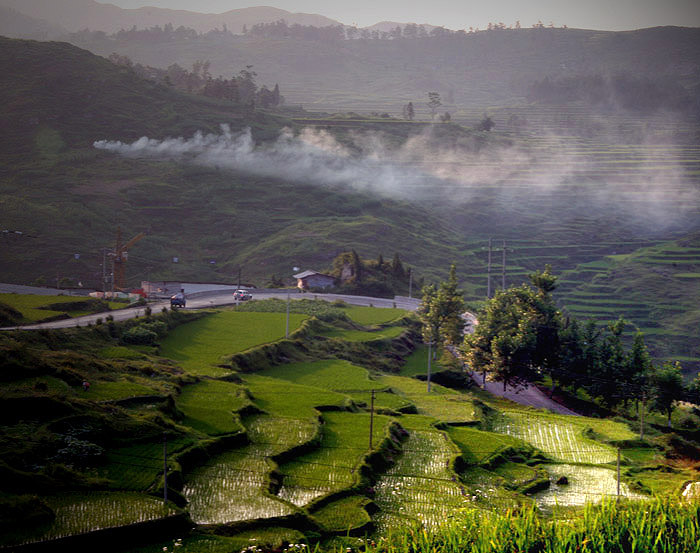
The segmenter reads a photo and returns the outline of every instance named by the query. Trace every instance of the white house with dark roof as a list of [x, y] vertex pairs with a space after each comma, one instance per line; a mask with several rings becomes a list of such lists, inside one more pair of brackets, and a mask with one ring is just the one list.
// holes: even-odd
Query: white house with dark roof
[[301, 289], [322, 288], [328, 288], [334, 286], [336, 279], [331, 276], [311, 270], [309, 270], [293, 275], [293, 276], [297, 281], [297, 287]]

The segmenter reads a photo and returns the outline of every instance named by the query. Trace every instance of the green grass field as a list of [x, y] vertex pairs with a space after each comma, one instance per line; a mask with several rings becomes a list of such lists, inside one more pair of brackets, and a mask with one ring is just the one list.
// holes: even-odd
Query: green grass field
[[[0, 302], [9, 305], [21, 313], [23, 317], [23, 322], [28, 323], [38, 322], [48, 318], [66, 314], [72, 317], [75, 317], [94, 312], [87, 309], [75, 309], [74, 304], [95, 303], [99, 303], [96, 299], [83, 296], [60, 296], [40, 295], [18, 294], [8, 294], [0, 293]], [[110, 309], [123, 309], [127, 304], [116, 302], [106, 302]], [[60, 304], [65, 305], [65, 309], [57, 309]], [[48, 309], [47, 306], [52, 306], [54, 309]]]
[[[270, 313], [249, 313], [233, 311], [222, 311], [175, 328], [162, 343], [160, 351], [161, 355], [175, 360], [190, 372], [204, 375], [217, 376], [227, 372], [215, 366], [225, 361], [226, 356], [241, 352], [254, 346], [276, 341], [285, 337], [286, 320], [284, 314]], [[290, 317], [290, 332], [299, 327], [307, 316], [293, 313]]]
[[214, 380], [205, 380], [184, 387], [177, 401], [177, 406], [185, 415], [184, 423], [199, 431], [213, 435], [230, 433], [243, 430], [237, 412], [252, 403], [242, 387], [234, 383]]
[[378, 308], [357, 306], [345, 307], [345, 311], [349, 318], [358, 323], [365, 326], [378, 325], [390, 323], [408, 314], [406, 310], [394, 308]]
[[396, 326], [379, 329], [375, 331], [347, 330], [339, 329], [324, 331], [321, 335], [329, 338], [333, 338], [353, 342], [368, 342], [395, 338], [399, 336], [405, 331], [405, 327]]
[[313, 386], [339, 392], [348, 391], [362, 391], [377, 390], [382, 387], [379, 383], [369, 378], [369, 374], [367, 370], [343, 360], [329, 360], [317, 361], [309, 363], [296, 363], [278, 366], [259, 373], [262, 376], [284, 380], [288, 380], [302, 385]]

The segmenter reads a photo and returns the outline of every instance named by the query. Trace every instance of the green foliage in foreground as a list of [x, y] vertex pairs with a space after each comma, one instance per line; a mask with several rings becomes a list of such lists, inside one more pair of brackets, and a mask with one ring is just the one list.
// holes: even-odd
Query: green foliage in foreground
[[597, 506], [588, 505], [579, 518], [564, 520], [547, 520], [538, 516], [534, 507], [523, 510], [507, 511], [503, 514], [468, 509], [434, 530], [402, 527], [393, 528], [375, 546], [369, 545], [366, 551], [401, 553], [405, 552], [460, 553], [467, 551], [474, 553], [502, 553], [522, 552], [565, 553], [583, 551], [604, 553], [643, 552], [686, 553], [700, 551], [700, 504], [682, 504], [669, 499], [627, 503], [604, 502]]

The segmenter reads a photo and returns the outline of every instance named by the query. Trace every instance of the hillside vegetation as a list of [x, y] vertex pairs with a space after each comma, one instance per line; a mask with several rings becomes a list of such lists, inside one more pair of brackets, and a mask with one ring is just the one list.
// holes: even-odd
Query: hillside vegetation
[[[293, 543], [318, 543], [320, 552], [362, 547], [381, 552], [404, 542], [407, 550], [451, 550], [446, 543], [477, 544], [486, 552], [531, 529], [578, 545], [593, 531], [604, 548], [632, 531], [640, 543], [651, 542], [664, 527], [636, 526], [644, 508], [667, 514], [681, 546], [692, 535], [696, 506], [677, 499], [686, 482], [698, 479], [689, 462], [696, 453], [698, 419], [683, 407], [684, 423], [668, 428], [651, 424], [644, 440], [637, 440], [630, 420], [558, 416], [497, 399], [477, 389], [453, 389], [434, 384], [430, 393], [419, 379], [399, 375], [420, 340], [418, 321], [396, 312], [303, 300], [295, 304], [296, 317], [288, 340], [280, 330], [285, 308], [276, 301], [251, 301], [241, 310], [193, 313], [179, 310], [128, 321], [67, 330], [0, 334], [4, 411], [0, 431], [3, 525], [2, 545], [75, 536], [68, 546], [83, 547], [82, 533], [109, 527], [124, 550], [160, 551], [172, 547], [193, 552], [243, 550], [252, 542], [264, 552]], [[613, 463], [619, 446], [623, 456], [621, 495], [641, 505], [623, 502], [581, 509], [617, 493]], [[152, 331], [157, 338], [149, 345], [129, 343], [137, 329]], [[168, 453], [168, 506], [162, 506], [164, 446]], [[152, 531], [139, 534], [127, 525], [150, 520]], [[481, 521], [487, 542], [473, 532], [471, 521]], [[247, 321], [258, 330], [252, 335], [231, 321]], [[495, 531], [505, 523], [516, 525], [515, 533]], [[458, 534], [445, 520], [461, 521]], [[553, 504], [564, 516], [550, 519]], [[651, 490], [665, 499], [649, 502]], [[675, 541], [664, 535], [664, 548]], [[423, 540], [410, 548], [408, 540]]]
[[[556, 106], [531, 104], [494, 109], [495, 129], [490, 132], [452, 123], [438, 124], [348, 113], [332, 115], [296, 112], [296, 121], [258, 108], [178, 93], [164, 84], [140, 79], [132, 71], [67, 44], [2, 39], [3, 86], [0, 119], [8, 130], [0, 140], [3, 232], [2, 280], [27, 283], [55, 279], [101, 288], [103, 248], [113, 248], [117, 227], [122, 226], [125, 240], [143, 231], [147, 236], [129, 251], [127, 276], [130, 287], [148, 278], [230, 282], [239, 274], [246, 284], [288, 283], [294, 266], [328, 272], [336, 255], [354, 249], [366, 260], [399, 253], [404, 264], [413, 269], [414, 283], [440, 278], [451, 260], [457, 262], [468, 300], [479, 300], [487, 294], [487, 239], [494, 238], [492, 291], [502, 283], [502, 240], [506, 240], [506, 287], [549, 262], [557, 274], [567, 271], [588, 272], [601, 260], [672, 240], [690, 240], [699, 223], [697, 128], [691, 119], [620, 112], [598, 116], [579, 103]], [[671, 311], [655, 321], [658, 335], [677, 334], [672, 347], [652, 340], [656, 357], [681, 356], [691, 366], [695, 363], [683, 311]], [[678, 32], [678, 60], [689, 56], [683, 45], [692, 31], [667, 29], [628, 34], [633, 44], [652, 44]], [[670, 281], [680, 304], [692, 305], [694, 292], [685, 276]], [[351, 48], [394, 48], [393, 41], [357, 41]], [[497, 40], [477, 35], [444, 37], [446, 41]], [[567, 272], [567, 294], [582, 282]], [[648, 293], [645, 302], [669, 304]], [[603, 323], [607, 312], [588, 310]], [[692, 87], [693, 73], [680, 80]], [[409, 48], [424, 42], [406, 39]], [[218, 128], [228, 124], [229, 135]]]

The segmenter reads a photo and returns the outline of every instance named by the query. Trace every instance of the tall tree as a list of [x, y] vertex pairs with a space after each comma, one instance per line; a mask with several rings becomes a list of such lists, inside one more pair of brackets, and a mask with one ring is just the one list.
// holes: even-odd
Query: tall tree
[[652, 378], [653, 394], [652, 408], [667, 415], [667, 423], [670, 428], [671, 425], [671, 416], [675, 404], [683, 399], [685, 394], [685, 389], [680, 364], [677, 362], [673, 363], [667, 362], [661, 369], [654, 374]]
[[440, 94], [437, 92], [428, 92], [428, 102], [427, 104], [431, 112], [431, 119], [435, 120], [434, 119], [437, 113], [438, 108], [442, 105]]
[[423, 298], [419, 311], [419, 315], [423, 323], [424, 337], [429, 341], [445, 342], [455, 344], [461, 342], [464, 325], [462, 317], [465, 308], [464, 303], [463, 292], [458, 289], [458, 283], [456, 273], [456, 267], [453, 263], [450, 269], [449, 276], [447, 280], [440, 283], [437, 289], [432, 285], [423, 288]]

